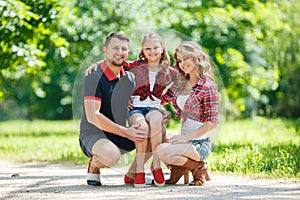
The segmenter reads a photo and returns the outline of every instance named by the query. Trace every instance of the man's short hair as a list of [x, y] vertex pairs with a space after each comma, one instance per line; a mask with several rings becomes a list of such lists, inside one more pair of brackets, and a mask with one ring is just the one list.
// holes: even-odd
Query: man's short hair
[[109, 34], [106, 38], [105, 43], [105, 47], [107, 47], [112, 38], [116, 38], [120, 40], [124, 40], [128, 42], [129, 44], [129, 39], [124, 33], [120, 32], [113, 32]]

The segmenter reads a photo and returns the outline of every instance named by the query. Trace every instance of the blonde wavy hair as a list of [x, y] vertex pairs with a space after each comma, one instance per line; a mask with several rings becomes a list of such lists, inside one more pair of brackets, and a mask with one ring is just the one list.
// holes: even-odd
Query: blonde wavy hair
[[180, 69], [179, 64], [177, 61], [177, 54], [179, 54], [183, 56], [191, 56], [198, 67], [199, 77], [212, 79], [213, 81], [213, 74], [212, 67], [209, 55], [204, 51], [200, 45], [192, 41], [185, 41], [177, 47], [174, 54], [174, 58], [176, 62], [175, 67], [185, 78], [189, 80], [189, 75], [184, 73], [183, 70]]

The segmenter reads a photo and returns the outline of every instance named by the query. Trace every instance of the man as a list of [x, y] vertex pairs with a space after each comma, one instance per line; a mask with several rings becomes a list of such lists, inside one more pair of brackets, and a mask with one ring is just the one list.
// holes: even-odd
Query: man
[[[99, 63], [99, 70], [92, 72], [89, 76], [85, 76], [82, 95], [83, 95], [83, 115], [80, 126], [80, 137], [79, 139], [81, 148], [85, 155], [91, 158], [88, 165], [88, 172], [87, 181], [88, 185], [101, 185], [100, 176], [100, 168], [111, 167], [115, 165], [119, 160], [121, 155], [131, 151], [135, 148], [135, 143], [139, 142], [136, 151], [140, 153], [146, 153], [147, 139], [147, 132], [139, 129], [139, 123], [130, 127], [126, 127], [127, 107], [132, 92], [135, 86], [133, 73], [123, 71], [123, 63], [127, 60], [129, 52], [129, 40], [127, 36], [122, 33], [112, 33], [107, 36], [103, 50], [105, 55], [105, 59]], [[136, 171], [136, 164], [134, 161], [129, 171]], [[125, 183], [132, 180], [124, 179]]]

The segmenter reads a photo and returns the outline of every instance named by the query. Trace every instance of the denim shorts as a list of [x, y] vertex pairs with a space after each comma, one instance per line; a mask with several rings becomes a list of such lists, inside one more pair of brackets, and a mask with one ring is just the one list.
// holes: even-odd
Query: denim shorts
[[149, 107], [149, 106], [147, 107], [134, 107], [134, 109], [130, 111], [129, 112], [129, 117], [136, 113], [139, 113], [145, 116], [150, 112], [155, 110], [159, 110], [158, 109], [154, 107]]
[[200, 161], [203, 161], [210, 155], [211, 151], [211, 144], [210, 137], [207, 138], [198, 140], [192, 140], [190, 141], [197, 150], [200, 156]]

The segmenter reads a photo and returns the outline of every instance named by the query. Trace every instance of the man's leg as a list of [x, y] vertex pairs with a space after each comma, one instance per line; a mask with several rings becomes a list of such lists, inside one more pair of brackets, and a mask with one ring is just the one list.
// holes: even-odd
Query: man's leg
[[114, 145], [110, 140], [102, 138], [95, 142], [91, 149], [92, 153], [92, 156], [88, 164], [87, 180], [87, 184], [89, 185], [96, 186], [101, 186], [100, 175], [100, 168], [109, 167], [113, 166], [119, 159], [121, 154], [120, 151], [117, 146]]
[[95, 143], [92, 149], [93, 156], [92, 159], [93, 160], [92, 163], [95, 167], [101, 168], [110, 167], [114, 166], [119, 160], [121, 155], [121, 153], [118, 147], [109, 140], [107, 139], [101, 139]]

